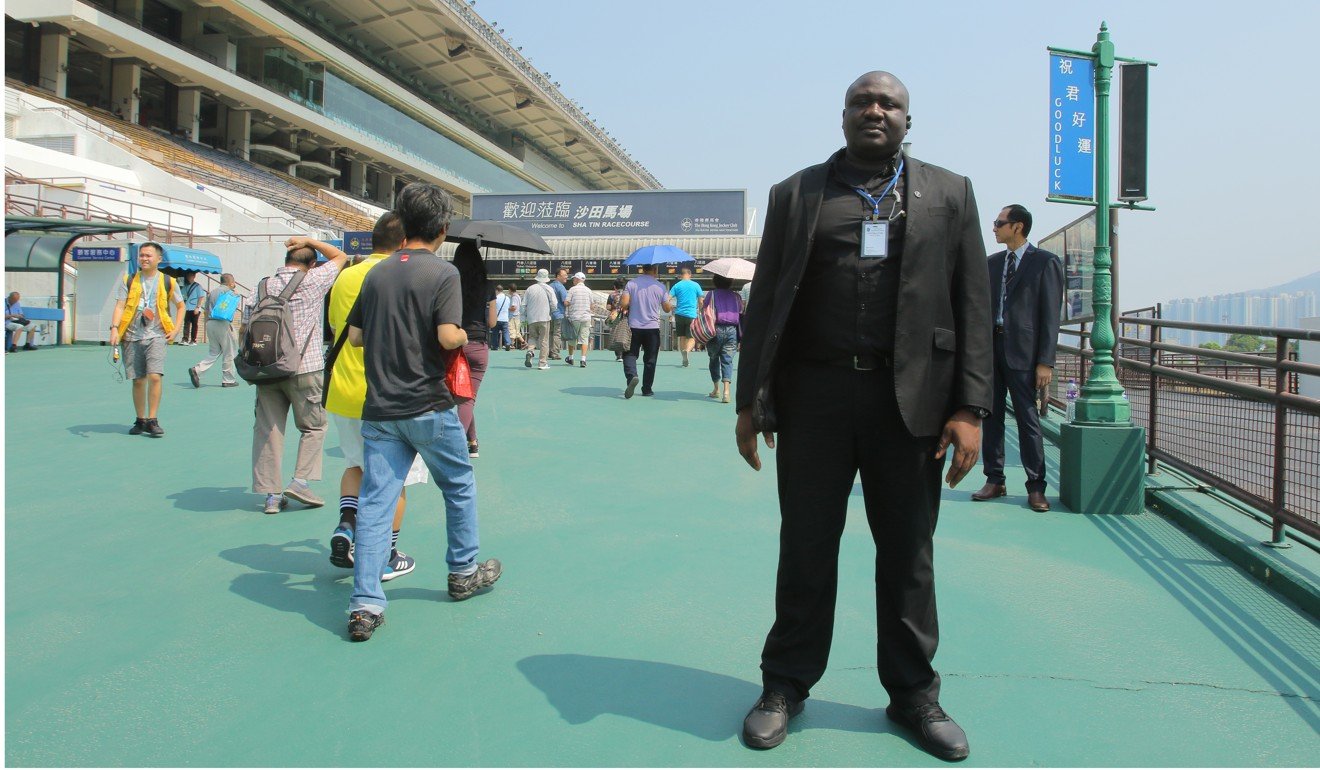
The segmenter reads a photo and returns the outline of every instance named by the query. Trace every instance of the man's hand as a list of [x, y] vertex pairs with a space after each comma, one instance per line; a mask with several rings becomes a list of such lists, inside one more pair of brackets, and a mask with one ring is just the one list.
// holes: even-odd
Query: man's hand
[[119, 332], [117, 328], [110, 329], [110, 337], [109, 339], [110, 345], [114, 346], [119, 344]]
[[[735, 429], [736, 442], [740, 454], [750, 467], [754, 470], [759, 471], [761, 467], [757, 445], [756, 434], [753, 424], [750, 407], [738, 414]], [[761, 434], [768, 449], [775, 449], [775, 441], [773, 432], [766, 431]]]
[[289, 238], [285, 242], [286, 250], [292, 250], [305, 247], [314, 248], [315, 240], [309, 237], [296, 235]]
[[981, 440], [980, 419], [966, 409], [960, 409], [946, 422], [934, 457], [942, 460], [949, 445], [953, 444], [955, 451], [945, 479], [952, 489], [975, 467], [978, 459]]
[[177, 325], [175, 328], [165, 333], [165, 337], [167, 344], [172, 343], [174, 339], [179, 328]]
[[1053, 368], [1047, 365], [1039, 364], [1035, 368], [1035, 387], [1038, 391], [1048, 388], [1052, 380]]

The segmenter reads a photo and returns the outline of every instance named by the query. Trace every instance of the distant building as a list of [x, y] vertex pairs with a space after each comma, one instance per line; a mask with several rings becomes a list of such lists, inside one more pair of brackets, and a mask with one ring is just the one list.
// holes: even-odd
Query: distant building
[[[1168, 320], [1264, 327], [1299, 328], [1302, 319], [1316, 316], [1320, 308], [1315, 291], [1299, 291], [1290, 293], [1254, 291], [1192, 299], [1173, 299], [1162, 304], [1162, 317]], [[1223, 344], [1227, 341], [1227, 334], [1171, 329], [1165, 329], [1160, 334], [1166, 341], [1195, 346], [1211, 341]]]

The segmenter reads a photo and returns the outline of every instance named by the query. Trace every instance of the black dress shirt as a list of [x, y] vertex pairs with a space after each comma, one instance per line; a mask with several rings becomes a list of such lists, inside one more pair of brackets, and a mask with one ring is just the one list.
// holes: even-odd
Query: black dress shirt
[[896, 155], [884, 170], [877, 172], [861, 169], [848, 162], [841, 149], [832, 159], [809, 258], [785, 332], [786, 352], [794, 359], [836, 361], [859, 355], [892, 353], [894, 345], [897, 300], [904, 235], [904, 217], [900, 215], [906, 185], [901, 177], [895, 186], [898, 198], [891, 192], [880, 203], [880, 219], [889, 221], [887, 258], [861, 258], [861, 224], [872, 212], [872, 206], [853, 189], [860, 186], [877, 198], [893, 180], [900, 156]]

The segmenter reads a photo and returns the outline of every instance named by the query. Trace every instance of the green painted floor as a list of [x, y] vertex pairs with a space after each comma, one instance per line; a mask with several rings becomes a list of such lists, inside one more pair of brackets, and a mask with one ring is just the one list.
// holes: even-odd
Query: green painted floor
[[[759, 691], [758, 650], [771, 621], [777, 532], [773, 457], [761, 475], [746, 469], [733, 446], [731, 409], [706, 399], [705, 367], [678, 368], [676, 354], [662, 354], [655, 399], [621, 399], [622, 373], [605, 352], [583, 369], [526, 370], [517, 353], [495, 353], [478, 410], [483, 455], [476, 461], [484, 557], [500, 557], [506, 573], [493, 592], [459, 604], [446, 597], [441, 498], [434, 486], [415, 490], [400, 546], [419, 560], [418, 570], [389, 584], [388, 621], [366, 645], [346, 642], [344, 613], [352, 577], [327, 563], [327, 540], [337, 518], [331, 507], [265, 516], [248, 488], [252, 390], [190, 387], [185, 370], [206, 348], [170, 348], [160, 440], [125, 435], [132, 418], [129, 385], [116, 382], [104, 347], [84, 346], [10, 355], [5, 358], [6, 760], [7, 765], [937, 766], [886, 721], [875, 668], [871, 546], [858, 496], [845, 539], [833, 664], [784, 745], [767, 753], [747, 750], [737, 738], [743, 716]], [[969, 732], [972, 766], [1306, 766], [1320, 758], [1320, 630], [1314, 621], [1157, 515], [1111, 518], [1026, 510], [1020, 469], [1012, 470], [1008, 500], [971, 505], [979, 474], [946, 495], [937, 540], [944, 705]], [[336, 499], [340, 457], [332, 428], [321, 494]]]

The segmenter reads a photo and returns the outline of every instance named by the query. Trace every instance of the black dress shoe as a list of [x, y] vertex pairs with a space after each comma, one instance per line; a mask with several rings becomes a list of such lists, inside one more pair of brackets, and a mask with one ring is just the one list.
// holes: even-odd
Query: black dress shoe
[[775, 747], [782, 743], [787, 735], [789, 719], [802, 711], [804, 702], [791, 700], [780, 693], [766, 690], [744, 719], [743, 734], [744, 741], [750, 748], [767, 749]]
[[965, 733], [942, 709], [937, 702], [909, 708], [901, 708], [892, 704], [885, 709], [887, 716], [896, 723], [904, 726], [912, 731], [923, 749], [934, 756], [946, 761], [960, 761], [969, 757], [969, 747]]

